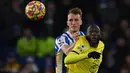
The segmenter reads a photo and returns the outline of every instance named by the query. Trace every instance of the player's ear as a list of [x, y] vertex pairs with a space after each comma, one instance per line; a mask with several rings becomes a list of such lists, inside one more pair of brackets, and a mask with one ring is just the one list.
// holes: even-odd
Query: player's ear
[[101, 33], [99, 36], [100, 40], [101, 38]]
[[89, 37], [89, 33], [87, 32], [86, 31], [86, 36]]
[[82, 19], [80, 24], [81, 26], [82, 24]]
[[69, 26], [69, 22], [67, 20], [67, 26]]

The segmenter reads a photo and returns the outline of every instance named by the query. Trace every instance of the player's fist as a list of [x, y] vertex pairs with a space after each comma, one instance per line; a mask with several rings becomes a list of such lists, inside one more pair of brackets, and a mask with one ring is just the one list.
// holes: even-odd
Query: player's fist
[[88, 55], [88, 58], [99, 59], [100, 58], [100, 54], [102, 54], [95, 51], [92, 51], [94, 52], [90, 52]]
[[79, 38], [79, 32], [75, 32], [74, 34], [73, 32], [73, 37], [76, 42]]

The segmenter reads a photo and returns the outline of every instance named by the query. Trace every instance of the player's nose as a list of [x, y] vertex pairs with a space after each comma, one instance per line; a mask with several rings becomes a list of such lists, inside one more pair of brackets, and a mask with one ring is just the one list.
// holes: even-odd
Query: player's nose
[[72, 21], [72, 25], [75, 25], [75, 21]]
[[97, 35], [96, 32], [92, 32], [92, 36], [96, 36]]

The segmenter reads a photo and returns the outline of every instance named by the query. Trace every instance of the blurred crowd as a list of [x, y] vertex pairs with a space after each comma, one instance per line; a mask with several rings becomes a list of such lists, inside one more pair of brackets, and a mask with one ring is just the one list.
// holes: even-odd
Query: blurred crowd
[[3, 73], [54, 73], [55, 61], [54, 54], [54, 50], [55, 38], [65, 31], [66, 31], [66, 23], [67, 13], [70, 8], [77, 7], [81, 8], [83, 12], [83, 25], [81, 26], [81, 30], [85, 32], [88, 25], [94, 24], [98, 24], [100, 27], [102, 31], [102, 38], [105, 43], [105, 49], [104, 54], [103, 61], [100, 68], [99, 73], [130, 73], [130, 20], [130, 0], [39, 0], [42, 1], [45, 5], [47, 10], [46, 11], [46, 15], [42, 20], [36, 21], [32, 21], [27, 18], [24, 12], [24, 9], [27, 3], [33, 0], [2, 0], [0, 3], [1, 8], [0, 15], [1, 13], [0, 24], [0, 49], [1, 47], [0, 54], [0, 72]]

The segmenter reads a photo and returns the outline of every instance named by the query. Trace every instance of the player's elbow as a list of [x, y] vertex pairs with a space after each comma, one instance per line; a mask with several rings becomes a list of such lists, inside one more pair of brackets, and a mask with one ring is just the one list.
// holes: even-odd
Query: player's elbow
[[74, 63], [70, 57], [67, 57], [64, 59], [64, 63], [67, 64], [73, 64]]
[[62, 48], [62, 52], [63, 51], [65, 55], [68, 55], [69, 52], [71, 52], [67, 49], [63, 50]]
[[69, 51], [67, 47], [66, 49], [65, 45], [63, 48], [62, 46], [62, 50], [65, 55], [67, 55]]
[[65, 64], [70, 64], [70, 62], [68, 58], [65, 58], [64, 61]]
[[68, 51], [65, 51], [64, 54], [67, 55], [68, 53]]

